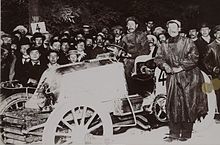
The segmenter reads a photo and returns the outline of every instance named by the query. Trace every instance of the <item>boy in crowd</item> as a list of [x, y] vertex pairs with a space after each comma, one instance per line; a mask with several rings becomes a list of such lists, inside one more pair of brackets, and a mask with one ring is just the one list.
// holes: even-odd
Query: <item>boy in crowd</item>
[[78, 56], [77, 58], [78, 62], [80, 62], [87, 59], [87, 54], [85, 52], [85, 41], [83, 40], [78, 40], [76, 43], [76, 48]]
[[65, 38], [63, 39], [61, 39], [60, 43], [61, 41], [61, 46], [60, 51], [58, 63], [62, 65], [63, 64], [67, 64], [69, 62], [67, 58], [67, 55], [70, 48], [69, 39]]
[[52, 50], [50, 50], [47, 57], [49, 61], [48, 65], [47, 63], [48, 68], [55, 67], [59, 66], [58, 62], [57, 64], [59, 57], [58, 51]]
[[77, 54], [77, 50], [69, 50], [68, 55], [69, 64], [70, 63], [76, 63], [78, 61]]

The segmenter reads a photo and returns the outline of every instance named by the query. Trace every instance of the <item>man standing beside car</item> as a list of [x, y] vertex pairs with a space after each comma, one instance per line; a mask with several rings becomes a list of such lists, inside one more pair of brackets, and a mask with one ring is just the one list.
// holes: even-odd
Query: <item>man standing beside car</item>
[[167, 94], [166, 110], [169, 122], [169, 136], [165, 137], [165, 141], [170, 142], [174, 140], [186, 141], [191, 138], [192, 133], [193, 125], [196, 119], [200, 119], [200, 117], [204, 117], [207, 113], [208, 109], [207, 96], [202, 90], [202, 84], [204, 83], [204, 79], [202, 74], [200, 70], [197, 66], [198, 59], [199, 55], [195, 45], [192, 40], [186, 37], [179, 35], [181, 27], [181, 23], [177, 20], [171, 20], [167, 22], [168, 33], [170, 36], [170, 38], [158, 48], [157, 55], [155, 59], [155, 62], [160, 69], [164, 70], [167, 74], [166, 84]]

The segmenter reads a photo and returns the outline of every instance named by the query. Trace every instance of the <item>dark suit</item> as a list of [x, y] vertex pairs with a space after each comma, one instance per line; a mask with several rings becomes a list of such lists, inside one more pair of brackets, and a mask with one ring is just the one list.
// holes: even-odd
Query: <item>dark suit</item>
[[65, 65], [63, 64], [68, 64], [69, 62], [67, 54], [62, 51], [60, 51], [59, 55], [58, 64]]
[[[204, 63], [207, 69], [211, 75], [212, 75], [213, 79], [218, 79], [220, 82], [220, 72], [216, 72], [215, 69], [219, 68], [220, 70], [220, 43], [216, 42], [218, 41], [213, 41], [212, 43], [208, 45], [208, 47], [209, 49], [207, 54], [204, 60]], [[218, 111], [220, 111], [220, 88], [216, 87], [220, 85], [217, 84], [212, 84], [217, 86], [214, 86], [215, 91], [217, 99], [217, 103]]]
[[35, 64], [34, 65], [31, 61], [27, 63], [25, 63], [25, 69], [26, 69], [25, 73], [26, 77], [25, 79], [26, 83], [27, 83], [29, 79], [33, 79], [37, 81], [38, 83], [39, 81], [41, 77], [41, 76], [46, 69], [47, 69], [47, 65], [43, 63], [42, 64], [39, 60], [39, 63]]
[[97, 56], [97, 55], [105, 53], [107, 53], [107, 50], [104, 49], [104, 47], [97, 46], [95, 47], [91, 50], [91, 54], [90, 55], [91, 59], [95, 59]]
[[[27, 69], [25, 68], [25, 64], [23, 63], [26, 63], [28, 62], [24, 62], [26, 61], [22, 60], [22, 56], [18, 56], [16, 61], [15, 64], [15, 74], [14, 78], [15, 80], [19, 80], [23, 85], [25, 85], [27, 80], [26, 79], [26, 74], [25, 76]], [[29, 63], [30, 59], [29, 60], [27, 58], [27, 60]]]
[[207, 48], [208, 44], [210, 44], [213, 40], [211, 37], [210, 43], [208, 43], [201, 37], [199, 37], [197, 41], [196, 40], [195, 44], [197, 48], [199, 53], [199, 57], [198, 64], [199, 68], [207, 74], [210, 74], [208, 70], [206, 68], [203, 62], [204, 62], [204, 58], [208, 51], [208, 46]]

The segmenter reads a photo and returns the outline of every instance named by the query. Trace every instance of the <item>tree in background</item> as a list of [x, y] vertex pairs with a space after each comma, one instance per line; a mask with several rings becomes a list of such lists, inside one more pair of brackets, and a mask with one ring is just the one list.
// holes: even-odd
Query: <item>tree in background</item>
[[[180, 19], [186, 28], [190, 23], [198, 23], [200, 19], [205, 18], [213, 24], [219, 21], [214, 17], [216, 12], [218, 12], [217, 3], [218, 0], [213, 0], [208, 2], [209, 8], [205, 7], [207, 5], [205, 0], [161, 0], [39, 0], [40, 21], [45, 21], [46, 23], [47, 29], [50, 33], [54, 33], [66, 30], [67, 29], [76, 30], [80, 28], [83, 24], [89, 24], [96, 30], [100, 30], [104, 26], [111, 27], [118, 24], [125, 25], [124, 21], [127, 17], [132, 15], [137, 17], [142, 24], [148, 19], [152, 19], [161, 26], [163, 26], [167, 20], [175, 18], [176, 19]], [[11, 32], [16, 25], [22, 24], [28, 27], [28, 4], [29, 0], [1, 0], [2, 5], [1, 8], [2, 12], [1, 17], [2, 15], [1, 22], [2, 30], [7, 32]], [[210, 8], [214, 8], [211, 11]], [[212, 18], [211, 15], [214, 15]]]
[[28, 0], [1, 0], [1, 30], [2, 30], [8, 33], [12, 32], [12, 31], [16, 26], [21, 24], [26, 26], [27, 28], [29, 24], [28, 13]]

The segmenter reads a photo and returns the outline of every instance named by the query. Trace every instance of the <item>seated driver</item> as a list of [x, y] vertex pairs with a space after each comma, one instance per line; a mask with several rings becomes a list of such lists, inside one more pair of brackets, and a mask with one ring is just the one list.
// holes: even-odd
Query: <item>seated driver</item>
[[146, 35], [142, 31], [138, 31], [138, 22], [136, 18], [134, 17], [129, 17], [126, 19], [127, 25], [127, 34], [123, 36], [122, 40], [123, 46], [127, 52], [130, 57], [124, 59], [125, 73], [126, 78], [128, 86], [129, 95], [140, 93], [140, 91], [144, 90], [145, 89], [141, 88], [147, 86], [142, 82], [138, 81], [132, 78], [131, 74], [134, 66], [135, 59], [137, 56], [144, 55], [148, 55], [150, 52], [150, 50]]

